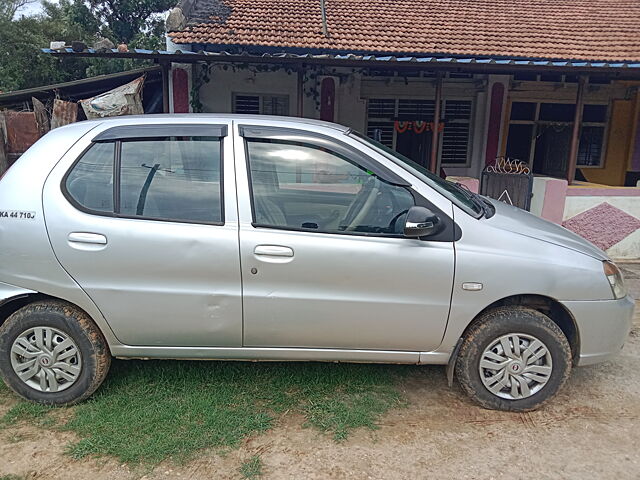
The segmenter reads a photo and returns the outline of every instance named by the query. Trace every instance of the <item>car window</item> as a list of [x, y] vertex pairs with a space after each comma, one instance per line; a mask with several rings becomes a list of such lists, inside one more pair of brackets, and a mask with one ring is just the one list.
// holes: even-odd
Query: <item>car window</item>
[[381, 143], [366, 136], [359, 132], [352, 130], [349, 134], [351, 137], [372, 148], [383, 155], [390, 160], [406, 169], [411, 173], [424, 181], [433, 188], [469, 214], [477, 218], [483, 215], [483, 210], [481, 205], [459, 186], [432, 173], [428, 169]]
[[174, 137], [135, 141], [123, 141], [121, 149], [120, 198], [119, 211], [120, 215], [160, 219], [201, 222], [222, 222], [221, 184], [221, 144], [219, 138], [207, 137]]
[[98, 143], [92, 145], [75, 165], [67, 177], [66, 182], [66, 190], [73, 200], [83, 208], [101, 212], [113, 212], [113, 195], [114, 143]]
[[247, 140], [247, 146], [255, 224], [260, 226], [337, 233], [355, 233], [400, 235], [403, 231], [404, 219], [408, 210], [415, 202], [408, 189], [385, 182], [350, 159], [324, 148], [304, 143], [270, 140]]

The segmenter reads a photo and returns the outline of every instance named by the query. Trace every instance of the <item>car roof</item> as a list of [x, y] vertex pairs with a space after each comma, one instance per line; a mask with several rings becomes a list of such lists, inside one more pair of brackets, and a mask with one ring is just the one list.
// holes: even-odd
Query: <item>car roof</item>
[[168, 120], [179, 120], [182, 122], [189, 121], [214, 120], [247, 122], [256, 121], [273, 123], [274, 125], [285, 126], [305, 125], [329, 128], [345, 133], [351, 130], [347, 127], [333, 123], [314, 119], [298, 117], [265, 115], [236, 114], [214, 113], [188, 113], [184, 114], [162, 114], [130, 115], [114, 117], [108, 117], [92, 120], [86, 120], [78, 123], [82, 123], [88, 126], [97, 125], [106, 122], [113, 123], [114, 126], [121, 124], [124, 125], [136, 123], [136, 120], [143, 120], [150, 123], [163, 123]]

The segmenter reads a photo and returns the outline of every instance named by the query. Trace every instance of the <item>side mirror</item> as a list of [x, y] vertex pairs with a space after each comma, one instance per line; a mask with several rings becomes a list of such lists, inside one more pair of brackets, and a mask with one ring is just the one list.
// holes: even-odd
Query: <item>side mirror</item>
[[427, 208], [419, 206], [414, 206], [409, 209], [405, 222], [404, 231], [404, 236], [414, 238], [433, 235], [438, 233], [443, 229], [444, 225], [438, 216]]

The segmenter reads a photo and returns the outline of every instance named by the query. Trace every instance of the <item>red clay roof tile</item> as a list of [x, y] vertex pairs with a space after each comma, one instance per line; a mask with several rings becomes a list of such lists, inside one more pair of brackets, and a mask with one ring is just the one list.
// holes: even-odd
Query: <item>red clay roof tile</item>
[[[406, 54], [492, 56], [603, 61], [640, 61], [640, 0], [325, 0], [329, 37], [323, 35], [320, 0], [195, 0], [198, 21], [191, 20], [187, 28], [169, 34], [176, 44], [212, 44], [222, 46], [269, 46], [334, 51]], [[222, 10], [224, 14], [211, 14]]]

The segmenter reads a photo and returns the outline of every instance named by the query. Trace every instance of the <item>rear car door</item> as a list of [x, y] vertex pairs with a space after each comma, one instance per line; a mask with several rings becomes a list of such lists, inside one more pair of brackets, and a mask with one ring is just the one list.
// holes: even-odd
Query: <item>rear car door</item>
[[105, 122], [87, 137], [82, 154], [66, 155], [49, 177], [44, 188], [44, 208], [46, 224], [55, 253], [61, 264], [94, 301], [121, 342], [131, 345], [186, 346], [240, 346], [242, 341], [241, 291], [236, 198], [232, 146], [227, 136], [229, 125], [224, 122], [213, 124], [130, 124], [108, 128], [109, 122]]
[[239, 127], [235, 137], [238, 180], [241, 254], [243, 274], [244, 345], [254, 347], [291, 347], [380, 350], [429, 351], [440, 345], [448, 317], [454, 270], [453, 229], [450, 203], [448, 212], [439, 211], [441, 218], [451, 226], [437, 238], [425, 240], [405, 238], [402, 233], [407, 209], [423, 201], [404, 180], [350, 146], [329, 136], [300, 130], [245, 125]]

